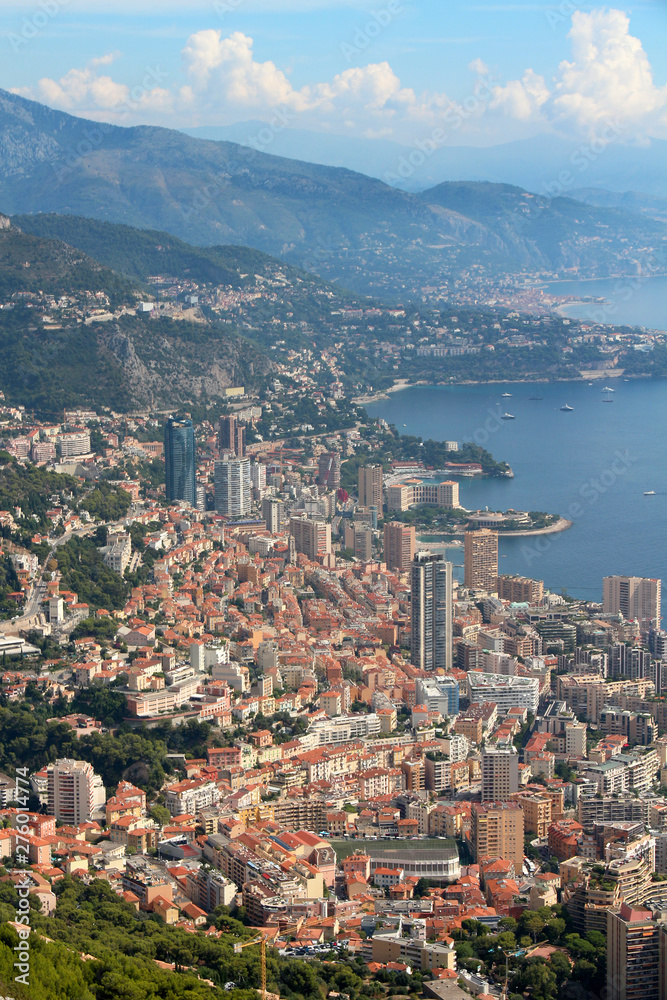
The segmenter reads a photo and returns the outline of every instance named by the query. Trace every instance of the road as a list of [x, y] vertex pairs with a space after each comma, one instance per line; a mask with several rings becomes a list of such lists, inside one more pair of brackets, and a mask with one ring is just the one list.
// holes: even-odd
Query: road
[[46, 567], [57, 548], [65, 544], [73, 537], [83, 537], [95, 531], [100, 527], [112, 527], [112, 524], [104, 524], [93, 523], [83, 528], [65, 533], [53, 542], [41, 569], [40, 575], [33, 587], [24, 611], [22, 615], [5, 624], [10, 626], [12, 631], [21, 629], [36, 623], [34, 620], [40, 612], [41, 606], [46, 594], [46, 586], [45, 577], [49, 571]]

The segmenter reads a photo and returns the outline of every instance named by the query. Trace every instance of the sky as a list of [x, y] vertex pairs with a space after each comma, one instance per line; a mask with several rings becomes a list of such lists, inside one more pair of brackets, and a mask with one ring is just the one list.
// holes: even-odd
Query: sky
[[407, 144], [428, 143], [483, 146], [540, 134], [622, 135], [625, 142], [640, 143], [667, 136], [667, 0], [639, 0], [627, 8], [568, 0], [503, 3], [448, 0], [75, 0], [2, 0], [0, 22], [0, 87], [78, 116], [125, 124], [158, 124], [177, 128], [225, 125], [252, 120], [364, 139], [385, 139]]

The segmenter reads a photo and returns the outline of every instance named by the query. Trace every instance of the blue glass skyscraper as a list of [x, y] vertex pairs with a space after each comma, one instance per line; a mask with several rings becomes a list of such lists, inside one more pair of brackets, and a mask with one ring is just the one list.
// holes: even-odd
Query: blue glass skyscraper
[[196, 478], [196, 456], [194, 428], [191, 420], [179, 420], [170, 416], [166, 422], [165, 433], [166, 496], [168, 501], [182, 500], [194, 507], [197, 505]]

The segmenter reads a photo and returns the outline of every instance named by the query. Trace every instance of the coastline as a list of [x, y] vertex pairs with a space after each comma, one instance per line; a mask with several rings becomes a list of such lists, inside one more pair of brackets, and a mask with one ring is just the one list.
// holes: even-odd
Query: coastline
[[[559, 533], [567, 530], [574, 525], [572, 521], [562, 517], [553, 524], [540, 529], [534, 529], [498, 531], [498, 540], [507, 537], [514, 538]], [[425, 530], [417, 535], [417, 539], [424, 547], [428, 548], [432, 546], [441, 548], [458, 547], [462, 546], [466, 531], [446, 533], [442, 534], [442, 541], [423, 541], [422, 536], [427, 535], [434, 535], [439, 533]]]
[[633, 380], [657, 378], [662, 377], [642, 374], [626, 374], [623, 369], [595, 369], [591, 371], [583, 371], [579, 374], [560, 378], [502, 379], [476, 380], [461, 380], [449, 382], [436, 381], [432, 382], [421, 380], [414, 382], [401, 382], [378, 392], [352, 398], [353, 403], [363, 406], [380, 401], [390, 400], [392, 393], [421, 386], [433, 387], [438, 386], [452, 387], [478, 385], [535, 385], [572, 382], [587, 382], [599, 379], [627, 378]]
[[522, 537], [555, 533], [561, 532], [567, 530], [572, 526], [573, 522], [565, 518], [560, 518], [558, 521], [551, 525], [541, 529], [531, 529], [515, 531], [498, 531], [499, 542], [503, 537]]

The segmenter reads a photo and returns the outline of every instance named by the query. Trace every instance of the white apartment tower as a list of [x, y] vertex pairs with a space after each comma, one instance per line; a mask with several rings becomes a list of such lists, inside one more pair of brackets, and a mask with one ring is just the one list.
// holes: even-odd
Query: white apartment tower
[[48, 813], [66, 825], [76, 826], [90, 820], [97, 807], [103, 804], [105, 800], [104, 788], [100, 777], [96, 775], [91, 764], [87, 762], [68, 759], [60, 759], [48, 767]]
[[220, 513], [234, 517], [246, 516], [251, 511], [252, 487], [250, 475], [250, 460], [242, 459], [227, 459], [215, 463], [215, 509]]

